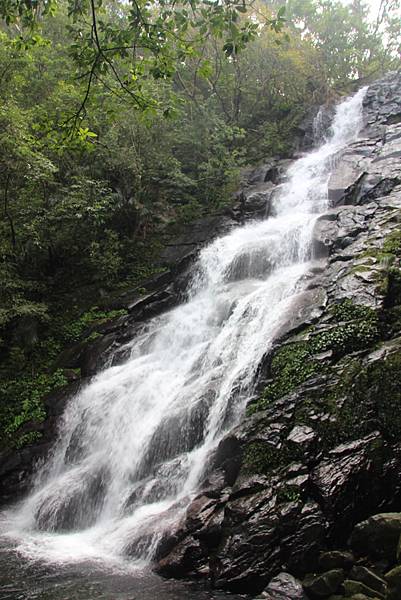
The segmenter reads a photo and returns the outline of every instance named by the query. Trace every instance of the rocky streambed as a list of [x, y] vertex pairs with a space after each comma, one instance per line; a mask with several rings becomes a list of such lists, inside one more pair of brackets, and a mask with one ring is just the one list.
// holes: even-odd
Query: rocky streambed
[[399, 600], [401, 592], [401, 547], [400, 543], [401, 521], [401, 513], [382, 513], [373, 516], [355, 526], [348, 541], [347, 548], [325, 551], [320, 554], [315, 572], [306, 575], [302, 582], [290, 574], [283, 572], [274, 577], [259, 598], [269, 600], [302, 600], [315, 599], [344, 600], [348, 598], [355, 600], [365, 600], [369, 598], [377, 600]]

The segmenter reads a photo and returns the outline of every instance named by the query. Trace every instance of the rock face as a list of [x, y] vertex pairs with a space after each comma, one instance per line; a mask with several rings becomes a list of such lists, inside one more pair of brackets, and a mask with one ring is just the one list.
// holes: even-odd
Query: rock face
[[[176, 561], [180, 549], [200, 543], [197, 564], [190, 564], [191, 575], [208, 578], [216, 587], [239, 593], [258, 593], [281, 571], [301, 578], [316, 569], [324, 574], [310, 576], [303, 591], [311, 598], [362, 594], [366, 597], [383, 597], [383, 580], [374, 581], [376, 574], [359, 571], [346, 575], [355, 560], [345, 546], [355, 524], [381, 510], [401, 510], [401, 372], [401, 160], [401, 76], [393, 74], [369, 87], [364, 102], [365, 128], [359, 141], [349, 146], [339, 160], [330, 181], [330, 209], [318, 221], [314, 236], [315, 264], [307, 278], [307, 287], [275, 347], [261, 365], [257, 399], [249, 408], [246, 418], [220, 445], [214, 478], [219, 484], [207, 492], [212, 502], [199, 530], [185, 525], [182, 540], [161, 558], [156, 570], [168, 576], [185, 577], [190, 573], [184, 561]], [[367, 542], [363, 523], [353, 533], [352, 548], [357, 556], [377, 545], [372, 557], [388, 559], [389, 544], [395, 561], [397, 528], [387, 522], [389, 532]], [[207, 538], [208, 527], [213, 528], [214, 536]], [[261, 171], [258, 176], [263, 180], [267, 174]], [[174, 562], [173, 573], [169, 567], [171, 558]]]
[[[400, 567], [396, 567], [398, 516], [383, 517], [382, 513], [401, 511], [401, 163], [401, 74], [391, 74], [368, 88], [364, 103], [365, 128], [359, 141], [349, 146], [339, 158], [329, 184], [330, 208], [318, 221], [314, 235], [314, 263], [305, 278], [305, 287], [276, 344], [260, 365], [255, 398], [241, 424], [222, 441], [216, 453], [212, 469], [175, 533], [158, 548], [156, 570], [166, 577], [201, 577], [213, 586], [238, 593], [255, 593], [271, 600], [341, 597], [399, 598]], [[168, 270], [145, 284], [146, 294], [136, 289], [118, 302], [127, 309], [129, 315], [103, 325], [94, 344], [71, 348], [59, 359], [65, 368], [80, 368], [87, 378], [109, 363], [124, 360], [124, 343], [140, 331], [144, 320], [175, 305], [182, 297], [190, 266], [200, 246], [243, 220], [268, 215], [271, 197], [284, 172], [286, 161], [272, 161], [250, 173], [234, 207], [226, 213], [205, 219], [167, 245], [160, 261]], [[34, 461], [45, 455], [54, 436], [56, 420], [69, 396], [69, 389], [47, 400], [49, 418], [44, 427], [43, 443], [0, 458], [0, 500], [7, 501], [26, 490]], [[365, 563], [364, 551], [373, 553]], [[373, 525], [378, 537], [370, 537]], [[73, 383], [72, 392], [83, 382]], [[378, 553], [371, 544], [384, 548]]]

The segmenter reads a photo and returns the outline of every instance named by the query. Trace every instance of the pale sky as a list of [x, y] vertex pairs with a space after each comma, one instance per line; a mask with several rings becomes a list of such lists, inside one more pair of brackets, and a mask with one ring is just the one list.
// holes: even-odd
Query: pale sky
[[[375, 18], [379, 9], [381, 0], [365, 0], [365, 3], [370, 6], [371, 12], [373, 17]], [[343, 2], [347, 3], [347, 0], [343, 0]]]
[[380, 6], [380, 0], [366, 0], [366, 5], [367, 3], [370, 7], [371, 11], [373, 17], [376, 17], [378, 11]]

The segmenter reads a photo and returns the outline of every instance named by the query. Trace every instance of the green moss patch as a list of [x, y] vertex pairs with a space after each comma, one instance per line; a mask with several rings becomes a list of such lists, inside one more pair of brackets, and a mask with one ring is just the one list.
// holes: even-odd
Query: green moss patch
[[248, 445], [245, 451], [243, 460], [244, 470], [245, 472], [254, 473], [261, 473], [266, 474], [282, 464], [285, 464], [285, 455], [280, 451], [267, 442], [255, 441]]
[[318, 359], [317, 356], [328, 351], [332, 352], [334, 359], [338, 359], [348, 353], [368, 348], [379, 339], [380, 331], [378, 317], [375, 311], [368, 307], [353, 304], [350, 300], [345, 300], [329, 308], [335, 323], [328, 329], [319, 333], [312, 329], [309, 334], [309, 338], [303, 341], [291, 343], [283, 346], [276, 351], [271, 361], [270, 374], [273, 380], [266, 387], [260, 399], [250, 407], [249, 412], [253, 413], [264, 409], [273, 401], [291, 392], [314, 375], [324, 373], [327, 365], [324, 361]]

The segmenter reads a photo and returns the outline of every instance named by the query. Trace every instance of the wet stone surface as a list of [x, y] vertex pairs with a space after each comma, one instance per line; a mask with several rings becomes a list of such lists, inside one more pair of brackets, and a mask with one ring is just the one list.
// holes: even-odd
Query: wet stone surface
[[90, 564], [79, 564], [67, 566], [59, 565], [47, 565], [31, 563], [23, 559], [11, 549], [0, 545], [0, 600], [238, 600], [242, 597], [207, 590], [202, 586], [194, 583], [167, 581], [150, 572], [139, 572], [135, 574], [114, 573]]

